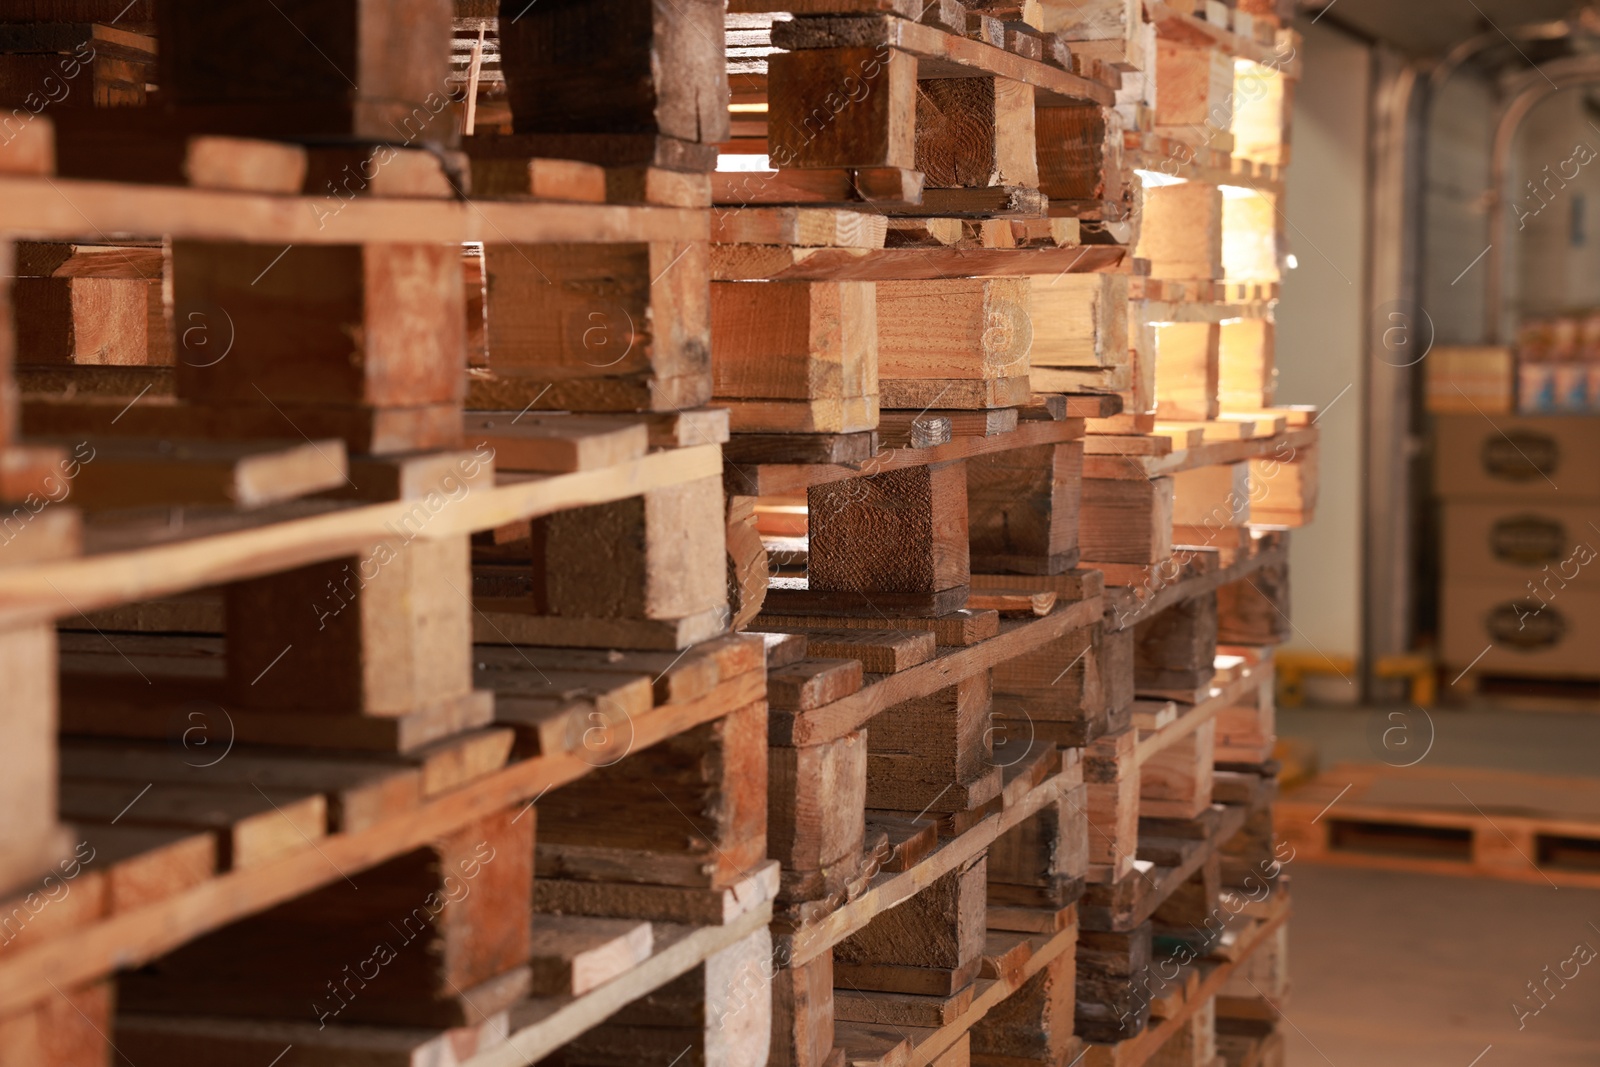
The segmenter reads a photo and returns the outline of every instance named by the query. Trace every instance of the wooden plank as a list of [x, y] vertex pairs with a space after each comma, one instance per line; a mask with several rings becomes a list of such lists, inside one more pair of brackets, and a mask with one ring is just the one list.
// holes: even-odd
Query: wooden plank
[[295, 852], [313, 847], [313, 842], [326, 835], [326, 802], [321, 795], [282, 793], [274, 799], [252, 789], [162, 783], [141, 797], [138, 787], [126, 784], [67, 780], [60, 790], [63, 816], [82, 821], [108, 822], [125, 820], [129, 826], [204, 828], [218, 832], [219, 862], [229, 869], [246, 869], [269, 864]]
[[624, 420], [564, 415], [552, 416], [470, 411], [463, 416], [463, 447], [477, 451], [485, 444], [492, 453], [498, 470], [561, 473], [600, 469], [643, 457], [649, 445], [647, 426]]
[[1002, 77], [1034, 86], [1040, 102], [1069, 103], [1081, 101], [1110, 106], [1114, 103], [1109, 87], [978, 41], [956, 36], [934, 27], [888, 15], [863, 15], [846, 19], [826, 18], [795, 20], [806, 25], [774, 24], [773, 45], [782, 48], [823, 48], [849, 44], [870, 49], [883, 45], [918, 56], [918, 78], [988, 75]]
[[630, 4], [594, 4], [577, 0], [524, 11], [499, 23], [500, 57], [515, 129], [520, 133], [555, 133], [648, 132], [711, 145], [729, 136], [722, 8], [699, 0], [677, 10]]
[[530, 994], [534, 996], [562, 996], [579, 997], [618, 977], [651, 957], [654, 949], [652, 930], [649, 923], [604, 918], [539, 914], [533, 918]]
[[202, 190], [146, 187], [69, 179], [44, 180], [0, 176], [0, 225], [9, 232], [37, 239], [105, 239], [103, 235], [168, 236], [173, 238], [306, 245], [334, 245], [381, 241], [424, 243], [505, 242], [603, 243], [621, 241], [706, 240], [709, 226], [705, 211], [661, 207], [542, 203], [418, 201], [365, 198], [347, 202], [337, 215], [327, 215], [322, 197], [291, 197]]
[[72, 500], [78, 505], [93, 509], [210, 505], [248, 509], [260, 508], [343, 486], [347, 477], [346, 444], [340, 440], [289, 442], [144, 441], [105, 439], [93, 446], [92, 461], [83, 463], [72, 483]]
[[712, 277], [717, 280], [852, 281], [922, 281], [979, 276], [1010, 277], [1115, 272], [1122, 268], [1128, 254], [1125, 248], [1113, 245], [1068, 245], [1060, 247], [1026, 248], [896, 247], [869, 250], [849, 248], [805, 248], [781, 246], [714, 246], [711, 253]]
[[[1032, 420], [1022, 423], [1012, 433], [986, 437], [961, 437], [948, 444], [925, 449], [886, 449], [873, 458], [871, 465], [874, 474], [1033, 446], [1074, 440], [1083, 436], [1081, 420], [1070, 419], [1062, 422]], [[822, 465], [777, 463], [735, 467], [740, 491], [762, 496], [778, 496], [796, 494], [816, 485], [860, 477], [862, 471], [856, 467], [839, 464]]]
[[[0, 576], [5, 603], [0, 622], [7, 625], [137, 601], [275, 571], [304, 562], [337, 558], [388, 537], [414, 515], [415, 502], [352, 507], [289, 522], [266, 523], [193, 541], [158, 544], [84, 559], [7, 572]], [[598, 471], [552, 476], [513, 476], [496, 488], [474, 490], [429, 515], [429, 536], [499, 527], [516, 519], [638, 494], [642, 489], [722, 474], [719, 450], [708, 445], [671, 452], [653, 453], [631, 463]]]
[[872, 682], [856, 694], [828, 706], [790, 716], [774, 716], [771, 729], [774, 743], [804, 745], [820, 743], [853, 731], [890, 706], [938, 691], [959, 680], [1070, 631], [1097, 621], [1103, 609], [1099, 597], [1065, 604], [1058, 603], [1051, 615], [1027, 622], [1004, 624], [998, 637], [947, 653], [925, 663]]

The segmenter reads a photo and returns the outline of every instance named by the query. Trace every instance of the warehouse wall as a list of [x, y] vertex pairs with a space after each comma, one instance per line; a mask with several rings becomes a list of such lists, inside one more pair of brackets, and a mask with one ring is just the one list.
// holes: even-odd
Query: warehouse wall
[[[1367, 202], [1367, 126], [1370, 65], [1368, 49], [1337, 30], [1302, 22], [1304, 73], [1297, 91], [1287, 203], [1290, 245], [1299, 266], [1286, 274], [1278, 316], [1278, 402], [1322, 406], [1321, 482], [1316, 524], [1293, 533], [1291, 551], [1295, 636], [1289, 647], [1296, 651], [1355, 657], [1360, 646], [1361, 440]], [[1354, 696], [1353, 690], [1341, 684], [1327, 697]]]
[[1476, 344], [1484, 341], [1487, 257], [1473, 264], [1488, 244], [1485, 194], [1490, 181], [1495, 99], [1491, 84], [1465, 70], [1457, 72], [1442, 88], [1433, 101], [1428, 128], [1422, 252], [1425, 262], [1422, 301], [1433, 322], [1439, 344]]
[[[1600, 136], [1592, 125], [1600, 116], [1588, 101], [1590, 90], [1565, 90], [1533, 110], [1522, 127], [1513, 154], [1513, 174], [1508, 197], [1526, 229], [1511, 228], [1518, 250], [1507, 286], [1508, 301], [1523, 313], [1539, 315], [1587, 307], [1600, 303], [1600, 220], [1594, 218], [1600, 199]], [[1514, 328], [1517, 317], [1514, 310], [1507, 326]], [[1539, 187], [1537, 195], [1528, 188], [1530, 180]]]

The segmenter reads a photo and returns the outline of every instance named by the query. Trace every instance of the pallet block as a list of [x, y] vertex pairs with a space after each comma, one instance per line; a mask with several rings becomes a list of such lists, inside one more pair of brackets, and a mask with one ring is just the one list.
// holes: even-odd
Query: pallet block
[[1086, 201], [1122, 205], [1126, 191], [1124, 182], [1123, 127], [1121, 116], [1114, 110], [1090, 103], [1066, 106], [1042, 106], [1037, 109], [1034, 120], [1036, 135], [1040, 190], [1052, 201]]
[[147, 85], [155, 81], [156, 49], [154, 38], [107, 14], [101, 25], [76, 13], [62, 21], [15, 24], [8, 31], [4, 53], [0, 55], [0, 105], [18, 114], [24, 109], [35, 114], [47, 107], [55, 114], [99, 108], [142, 107], [147, 103]]
[[1079, 558], [1078, 541], [1083, 443], [1075, 441], [1007, 450], [974, 457], [967, 462], [967, 504], [971, 566], [974, 571], [1059, 574], [1076, 567]]
[[[814, 486], [808, 490], [809, 548], [807, 559], [807, 603], [797, 610], [859, 615], [875, 608], [891, 615], [943, 614], [963, 607], [970, 578], [969, 550], [967, 540], [967, 484], [964, 463], [957, 461], [906, 468]], [[790, 611], [777, 596], [779, 589], [769, 588], [768, 612]]]
[[743, 880], [767, 858], [767, 754], [764, 702], [756, 702], [622, 758], [546, 795], [540, 802], [539, 881], [535, 896], [540, 909], [598, 915], [616, 915], [608, 884], [723, 889]]
[[504, 0], [498, 4], [500, 57], [514, 128], [518, 133], [595, 134], [648, 134], [710, 145], [729, 137], [723, 7], [709, 0], [691, 0], [679, 6], [635, 3], [630, 0], [561, 0], [532, 8], [515, 0]]
[[[277, 248], [269, 246], [175, 241], [171, 251], [174, 321], [181, 326], [177, 347], [176, 392], [180, 399], [211, 406], [277, 409], [280, 418], [291, 419], [298, 408], [339, 406], [356, 409], [411, 409], [460, 406], [465, 360], [466, 324], [459, 254], [445, 246], [390, 244]], [[440, 442], [425, 438], [412, 443], [413, 450], [440, 446]], [[351, 440], [352, 451], [366, 451], [367, 441]]]
[[1238, 581], [1224, 584], [1218, 588], [1218, 641], [1224, 644], [1258, 646], [1282, 644], [1291, 637], [1289, 572], [1287, 560], [1259, 568], [1256, 573]]
[[162, 5], [158, 11], [162, 86], [165, 97], [183, 109], [197, 112], [213, 130], [289, 138], [335, 136], [383, 141], [398, 137], [453, 144], [457, 133], [453, 121], [433, 120], [449, 107], [444, 84], [450, 68], [451, 8], [447, 0], [405, 0], [395, 5], [362, 0], [342, 0], [329, 4], [304, 0], [288, 0], [279, 11], [246, 9], [194, 0]]
[[1135, 625], [1135, 676], [1138, 692], [1156, 694], [1172, 691], [1191, 691], [1208, 684], [1215, 673], [1218, 625], [1216, 593], [1212, 592], [1188, 598]]
[[1108, 730], [1108, 710], [1103, 649], [1105, 636], [1099, 623], [1046, 642], [1031, 651], [996, 664], [993, 670], [995, 730], [1009, 741], [1014, 736], [1073, 747], [1086, 745]]
[[1139, 812], [1141, 817], [1195, 819], [1212, 804], [1212, 776], [1215, 759], [1217, 721], [1210, 718], [1185, 736], [1169, 744], [1143, 761], [1139, 768], [1140, 787]]
[[485, 410], [668, 411], [704, 405], [712, 396], [708, 246], [702, 243], [655, 242], [602, 245], [485, 245], [488, 366], [473, 370], [468, 383], [468, 406]]
[[1214, 323], [1168, 323], [1156, 327], [1156, 360], [1155, 369], [1156, 411], [1159, 418], [1180, 421], [1203, 421], [1213, 419], [1220, 413], [1219, 391], [1220, 327]]
[[362, 554], [234, 584], [227, 588], [228, 674], [234, 699], [253, 710], [400, 717], [464, 701], [472, 694], [472, 621], [468, 537], [459, 536], [434, 540], [419, 537], [408, 542], [382, 543]]
[[872, 718], [867, 733], [868, 745], [866, 799], [868, 808], [922, 813], [972, 812], [995, 798], [1001, 788], [999, 768], [995, 766], [990, 714], [991, 686], [988, 671], [982, 671], [934, 693], [889, 707]]
[[1135, 256], [1150, 260], [1150, 276], [1159, 279], [1192, 280], [1218, 279], [1223, 277], [1223, 232], [1224, 196], [1217, 186], [1195, 182], [1144, 188], [1141, 199], [1143, 219]]
[[1087, 816], [1087, 787], [1081, 783], [1062, 790], [1060, 796], [1049, 801], [1036, 813], [1000, 835], [990, 847], [987, 865], [989, 928], [996, 928], [1006, 920], [996, 913], [1018, 908], [1058, 910], [1076, 902], [1082, 891], [1088, 869], [1090, 831]]
[[1319, 479], [1319, 448], [1315, 444], [1295, 449], [1291, 447], [1277, 449], [1273, 456], [1251, 460], [1252, 517], [1254, 524], [1294, 528], [1306, 525], [1313, 520], [1318, 497]]
[[970, 1032], [972, 1067], [1022, 1067], [1027, 1064], [1048, 1067], [1070, 1063], [1079, 1043], [1075, 1035], [1077, 964], [1075, 950], [1060, 954], [976, 1022]]
[[54, 626], [40, 625], [0, 633], [0, 660], [9, 685], [4, 714], [12, 754], [6, 774], [0, 776], [0, 801], [11, 814], [0, 829], [0, 892], [9, 893], [50, 869], [65, 851], [62, 830], [57, 826], [56, 773], [57, 683], [55, 668], [57, 641]]
[[679, 649], [721, 635], [729, 623], [726, 541], [721, 480], [710, 478], [649, 491], [637, 497], [560, 512], [532, 523], [529, 594], [480, 598], [475, 638], [484, 643], [558, 645], [598, 648]]
[[124, 1010], [295, 1020], [310, 1016], [327, 1025], [372, 1024], [435, 1027], [462, 1026], [505, 1008], [528, 991], [533, 871], [534, 817], [519, 804], [445, 835], [427, 847], [389, 861], [187, 943], [119, 981], [119, 1003]]
[[1277, 373], [1275, 362], [1275, 324], [1271, 319], [1241, 318], [1220, 324], [1218, 367], [1218, 397], [1222, 410], [1254, 411], [1272, 407], [1275, 398]]
[[1034, 339], [1029, 357], [1031, 367], [1118, 367], [1130, 363], [1128, 275], [1091, 273], [1032, 277], [1030, 295]]
[[1041, 0], [1041, 29], [1057, 34], [1071, 45], [1073, 54], [1101, 59], [1117, 71], [1146, 70], [1148, 58], [1145, 53], [1142, 34], [1143, 12], [1138, 0]]
[[1100, 737], [1087, 746], [1084, 757], [1084, 773], [1088, 799], [1090, 881], [1118, 884], [1131, 874], [1137, 849], [1139, 778], [1136, 756], [1137, 729], [1130, 725], [1119, 732]]
[[878, 337], [875, 284], [868, 282], [714, 282], [711, 288], [714, 402], [730, 406], [730, 424], [735, 431], [843, 433], [873, 430], [878, 426]]
[[1175, 1033], [1145, 1062], [1150, 1067], [1213, 1067], [1218, 1057], [1216, 1026], [1216, 997], [1202, 1003], [1177, 1029]]
[[1270, 759], [1275, 741], [1275, 693], [1272, 685], [1262, 685], [1259, 690], [1245, 695], [1219, 712], [1216, 718], [1216, 763], [1264, 765]]
[[1076, 957], [1076, 1033], [1086, 1041], [1113, 1044], [1136, 1036], [1143, 1031], [1149, 1018], [1152, 998], [1140, 986], [1141, 980], [1149, 981], [1152, 956], [1152, 925], [1147, 921], [1127, 932], [1080, 931]]
[[1172, 517], [1175, 489], [1171, 476], [1147, 480], [1086, 478], [1083, 483], [1080, 540], [1082, 558], [1093, 562], [1144, 564], [1159, 563], [1172, 555]]
[[1234, 139], [1234, 156], [1281, 168], [1290, 163], [1290, 136], [1296, 79], [1285, 76], [1283, 71], [1262, 63], [1235, 60], [1231, 133]]
[[917, 82], [914, 168], [925, 175], [925, 188], [947, 188], [1009, 186], [1038, 187], [1040, 177], [1035, 144], [1034, 88], [1005, 78], [976, 78], [925, 79]]
[[877, 305], [880, 397], [884, 408], [930, 408], [977, 409], [1015, 406], [1031, 395], [1028, 383], [1033, 330], [1030, 315], [1030, 279], [1025, 277], [878, 283]]
[[715, 953], [687, 973], [634, 1001], [541, 1062], [557, 1067], [627, 1067], [641, 1063], [670, 1063], [675, 1056], [684, 1067], [727, 1067], [768, 1063], [773, 1034], [773, 980], [771, 935], [763, 927], [734, 944]]
[[114, 1062], [115, 1055], [110, 1038], [116, 995], [114, 980], [103, 979], [60, 992], [24, 1010], [0, 1018], [0, 1067], [107, 1067]]
[[866, 926], [833, 946], [835, 987], [930, 996], [947, 996], [961, 990], [978, 976], [985, 938], [985, 859], [981, 856], [944, 875], [908, 900], [876, 915]]
[[1274, 812], [1272, 803], [1265, 803], [1250, 812], [1241, 828], [1230, 838], [1222, 843], [1220, 850], [1222, 878], [1226, 886], [1243, 889], [1252, 894], [1259, 892], [1263, 884], [1275, 884], [1282, 865], [1278, 858], [1279, 843], [1274, 828]]
[[1228, 527], [1246, 526], [1250, 520], [1249, 463], [1219, 464], [1177, 472], [1174, 476], [1175, 497], [1173, 519], [1176, 526], [1193, 527], [1218, 532]]
[[1209, 44], [1193, 44], [1162, 37], [1157, 41], [1154, 67], [1155, 81], [1154, 108], [1156, 125], [1194, 144], [1209, 144], [1220, 135], [1229, 136], [1233, 121], [1234, 60], [1221, 49]]
[[835, 1036], [833, 955], [830, 947], [804, 963], [777, 968], [772, 977], [772, 1034], [769, 1067], [829, 1067], [833, 1056]]
[[18, 345], [28, 363], [87, 365], [144, 365], [172, 363], [172, 345], [167, 333], [161, 293], [163, 266], [160, 248], [113, 246], [96, 247], [56, 243], [21, 242], [17, 247], [13, 302]]
[[836, 893], [844, 883], [857, 875], [866, 833], [867, 740], [865, 731], [856, 731], [824, 744], [802, 748], [769, 748], [768, 809], [769, 856], [782, 862], [785, 899], [814, 899]]
[[1166, 945], [1186, 944], [1198, 956], [1204, 956], [1219, 947], [1231, 915], [1223, 910], [1221, 904], [1222, 880], [1220, 853], [1213, 851], [1206, 855], [1198, 867], [1157, 906], [1152, 915], [1153, 936]]
[[1223, 258], [1224, 274], [1230, 284], [1254, 284], [1273, 285], [1281, 281], [1283, 257], [1286, 253], [1286, 221], [1279, 208], [1279, 194], [1268, 189], [1243, 193], [1230, 189], [1223, 198]]
[[768, 60], [768, 141], [770, 158], [778, 168], [885, 167], [911, 169], [915, 168], [918, 58], [896, 49], [864, 47], [805, 49], [774, 53]]

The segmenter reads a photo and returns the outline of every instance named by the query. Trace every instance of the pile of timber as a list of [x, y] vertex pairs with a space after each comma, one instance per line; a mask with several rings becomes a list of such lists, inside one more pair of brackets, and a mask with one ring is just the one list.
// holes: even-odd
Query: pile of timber
[[[1316, 434], [1311, 413], [1269, 406], [1277, 239], [1257, 236], [1240, 271], [1185, 258], [1189, 242], [1226, 242], [1235, 182], [1280, 194], [1293, 48], [1270, 4], [913, 0], [444, 0], [283, 2], [256, 10], [184, 0], [36, 0], [0, 17], [0, 193], [9, 314], [0, 353], [0, 650], [12, 677], [0, 852], [0, 1064], [212, 1063], [785, 1066], [1279, 1063], [1289, 852], [1272, 835], [1272, 646], [1288, 636], [1286, 529], [1310, 518]], [[1195, 132], [1197, 54], [1215, 73], [1243, 58], [1280, 76], [1276, 98]], [[1211, 214], [1151, 203], [1152, 152], [1173, 155], [1172, 176], [1221, 198]], [[1150, 340], [1170, 324], [1203, 327], [1198, 387], [1182, 340]]]

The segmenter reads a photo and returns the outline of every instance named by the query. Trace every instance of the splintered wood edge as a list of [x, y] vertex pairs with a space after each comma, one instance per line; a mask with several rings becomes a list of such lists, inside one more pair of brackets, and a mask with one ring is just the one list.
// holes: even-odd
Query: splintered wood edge
[[317, 245], [391, 241], [422, 243], [625, 243], [647, 241], [708, 241], [709, 211], [701, 209], [552, 202], [463, 201], [396, 198], [356, 198], [329, 212], [322, 197], [287, 196], [97, 181], [0, 176], [0, 232], [32, 239], [106, 239], [133, 236]]
[[[149, 905], [106, 917], [22, 951], [0, 955], [0, 1017], [55, 994], [51, 983], [64, 989], [148, 961], [198, 936], [404, 854], [471, 824], [594, 771], [582, 754], [566, 753], [521, 761], [428, 802], [353, 833], [335, 833], [319, 839], [317, 846], [254, 867], [222, 873], [202, 884]], [[681, 705], [658, 705], [652, 716], [635, 718], [635, 747], [641, 750], [700, 724], [717, 719], [749, 703], [747, 676], [764, 672], [751, 671], [725, 680], [706, 695]], [[761, 866], [751, 880], [777, 879], [776, 860]], [[751, 910], [771, 909], [769, 896], [749, 902]]]
[[548, 1016], [510, 1034], [506, 1042], [489, 1051], [464, 1061], [460, 1067], [519, 1067], [537, 1061], [603, 1021], [620, 1008], [679, 977], [715, 953], [734, 944], [770, 923], [772, 908], [770, 899], [725, 926], [704, 926], [656, 951], [646, 960], [589, 993], [577, 997]]
[[[420, 505], [416, 500], [353, 507], [310, 517], [263, 524], [229, 532], [105, 554], [0, 570], [0, 626], [11, 628], [267, 574], [360, 552], [371, 543], [393, 539]], [[657, 452], [611, 467], [562, 475], [522, 477], [494, 487], [474, 488], [460, 500], [448, 502], [429, 518], [422, 533], [431, 538], [465, 534], [556, 511], [625, 499], [653, 489], [722, 475], [720, 447], [705, 445]]]

